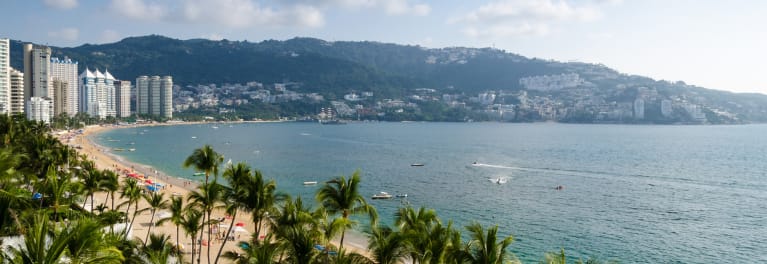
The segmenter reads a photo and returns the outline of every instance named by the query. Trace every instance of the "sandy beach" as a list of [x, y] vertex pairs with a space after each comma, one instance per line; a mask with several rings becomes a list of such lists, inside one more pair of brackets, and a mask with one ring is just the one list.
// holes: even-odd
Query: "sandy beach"
[[[160, 183], [163, 187], [158, 190], [169, 200], [173, 196], [188, 197], [188, 193], [196, 188], [203, 178], [191, 180], [176, 177], [154, 169], [150, 166], [131, 162], [113, 153], [107, 148], [98, 145], [90, 140], [89, 137], [112, 129], [135, 127], [135, 126], [91, 126], [84, 128], [82, 134], [73, 133], [61, 138], [62, 142], [71, 146], [76, 146], [79, 153], [85, 155], [94, 162], [97, 168], [112, 170], [118, 173], [121, 185], [130, 172], [145, 176], [153, 183]], [[240, 223], [245, 230], [237, 232], [232, 231], [235, 241], [228, 241], [222, 251], [238, 251], [237, 241], [248, 240], [256, 229], [248, 214], [239, 214], [233, 222], [227, 217], [225, 213], [219, 210], [210, 215], [214, 219], [225, 219], [220, 228], [219, 232], [226, 232], [227, 225]], [[151, 212], [147, 211], [138, 214], [131, 230], [133, 237], [142, 240], [146, 237], [151, 218]], [[367, 243], [362, 237], [349, 241], [348, 235], [345, 249], [370, 256], [366, 249]], [[162, 225], [152, 227], [152, 233], [170, 235], [171, 241], [176, 242], [176, 227], [168, 221]], [[191, 240], [181, 228], [179, 235], [180, 243], [184, 253], [184, 259], [189, 260], [191, 256]], [[215, 259], [222, 241], [215, 238], [215, 233], [210, 248], [211, 262]], [[106, 193], [95, 193], [95, 206], [105, 203]], [[207, 246], [202, 246], [202, 252], [201, 263], [207, 263]], [[155, 223], [159, 215], [170, 214], [168, 210], [160, 210], [155, 215]], [[142, 199], [139, 208], [148, 208], [147, 203]], [[121, 203], [122, 199], [117, 199], [115, 204]], [[227, 260], [219, 260], [223, 263], [231, 263]], [[208, 240], [207, 233], [203, 240]], [[180, 124], [195, 124], [193, 123], [176, 123]], [[176, 125], [174, 124], [159, 124], [163, 125]], [[115, 195], [119, 198], [119, 194]]]

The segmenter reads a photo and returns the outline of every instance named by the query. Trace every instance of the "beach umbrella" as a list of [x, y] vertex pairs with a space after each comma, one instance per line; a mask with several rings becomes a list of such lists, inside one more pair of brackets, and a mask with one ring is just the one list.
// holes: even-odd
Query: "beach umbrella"
[[37, 200], [42, 198], [42, 194], [41, 193], [37, 193], [37, 192], [33, 194], [32, 198], [33, 200]]
[[244, 226], [244, 223], [243, 222], [240, 222], [236, 223], [237, 228], [238, 227], [240, 227]]
[[236, 226], [233, 230], [234, 232], [251, 233], [245, 229], [244, 228], [240, 226]]
[[153, 192], [157, 191], [157, 187], [149, 185], [145, 187], [147, 188], [147, 189]]
[[149, 184], [153, 184], [152, 180], [147, 179], [147, 180], [144, 181]]
[[170, 212], [166, 211], [162, 211], [158, 213], [157, 216], [158, 219], [170, 218], [173, 215]]

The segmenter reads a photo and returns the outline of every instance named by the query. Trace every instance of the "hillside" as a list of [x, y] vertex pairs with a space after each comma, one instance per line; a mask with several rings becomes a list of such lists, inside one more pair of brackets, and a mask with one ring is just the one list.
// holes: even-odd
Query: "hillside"
[[[516, 92], [524, 89], [518, 80], [523, 77], [576, 73], [582, 81], [577, 90], [531, 91], [534, 95], [541, 95], [575, 105], [589, 97], [595, 105], [614, 105], [634, 100], [643, 87], [650, 87], [657, 98], [671, 98], [703, 106], [710, 111], [726, 112], [740, 122], [767, 122], [767, 96], [759, 94], [738, 94], [686, 85], [682, 82], [657, 81], [646, 77], [622, 74], [603, 65], [580, 63], [566, 63], [530, 58], [496, 49], [486, 48], [452, 48], [428, 49], [423, 47], [373, 42], [331, 42], [309, 38], [296, 38], [284, 41], [268, 40], [256, 43], [244, 41], [215, 41], [199, 39], [179, 40], [156, 35], [127, 38], [115, 43], [96, 45], [88, 44], [72, 48], [53, 48], [54, 56], [67, 56], [80, 62], [80, 67], [107, 69], [120, 79], [133, 80], [140, 75], [173, 75], [175, 83], [183, 85], [259, 82], [267, 84], [279, 82], [293, 82], [303, 84], [295, 87], [297, 92], [316, 92], [330, 99], [339, 98], [349, 92], [372, 91], [376, 98], [403, 98], [417, 88], [436, 89], [437, 93], [473, 95], [488, 91]], [[21, 41], [12, 41], [12, 67], [22, 69]], [[599, 109], [588, 109], [592, 116], [598, 114]]]

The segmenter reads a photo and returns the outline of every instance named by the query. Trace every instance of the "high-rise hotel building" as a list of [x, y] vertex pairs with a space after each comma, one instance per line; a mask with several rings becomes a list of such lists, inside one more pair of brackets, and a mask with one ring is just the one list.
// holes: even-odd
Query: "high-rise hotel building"
[[10, 101], [11, 86], [10, 79], [10, 44], [9, 39], [5, 38], [0, 38], [0, 114], [6, 114], [11, 112], [10, 109], [11, 108]]
[[130, 107], [131, 85], [131, 81], [122, 81], [118, 80], [114, 82], [115, 92], [115, 101], [116, 103], [115, 108], [117, 117], [130, 117], [131, 113]]
[[[24, 63], [24, 98], [26, 114], [28, 119], [49, 122], [53, 112], [52, 99], [54, 95], [53, 85], [50, 71], [51, 69], [50, 64], [51, 50], [48, 46], [44, 46], [29, 44], [25, 44], [23, 49]], [[34, 106], [31, 105], [33, 96], [39, 98], [34, 101]], [[38, 113], [32, 111], [48, 111], [45, 113]], [[41, 102], [46, 100], [47, 103]]]
[[153, 115], [170, 119], [172, 116], [172, 93], [173, 81], [171, 76], [150, 76], [139, 76], [136, 80], [136, 113], [144, 115]]
[[109, 116], [115, 117], [116, 113], [115, 86], [114, 87], [115, 79], [108, 71], [101, 73], [98, 69], [92, 72], [88, 69], [87, 69], [79, 75], [80, 101], [80, 112], [88, 113], [90, 116], [102, 118]]
[[16, 114], [23, 114], [24, 112], [25, 101], [24, 100], [24, 73], [15, 69], [11, 68], [10, 71], [10, 113], [15, 115]]
[[[54, 84], [54, 114], [58, 115], [63, 112], [73, 117], [79, 110], [79, 92], [78, 69], [78, 62], [74, 61], [66, 57], [63, 59], [53, 57], [50, 62], [52, 83]], [[62, 89], [59, 91], [55, 90], [58, 88]], [[59, 94], [62, 98], [58, 98]]]

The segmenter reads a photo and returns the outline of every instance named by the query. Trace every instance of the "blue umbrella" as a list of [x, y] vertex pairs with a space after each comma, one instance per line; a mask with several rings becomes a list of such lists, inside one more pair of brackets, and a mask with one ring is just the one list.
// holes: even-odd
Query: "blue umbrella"
[[149, 185], [147, 186], [146, 186], [148, 190], [153, 191], [151, 192], [157, 191], [157, 187]]
[[42, 198], [42, 194], [41, 193], [37, 193], [37, 192], [33, 194], [32, 198], [33, 200], [37, 200]]

